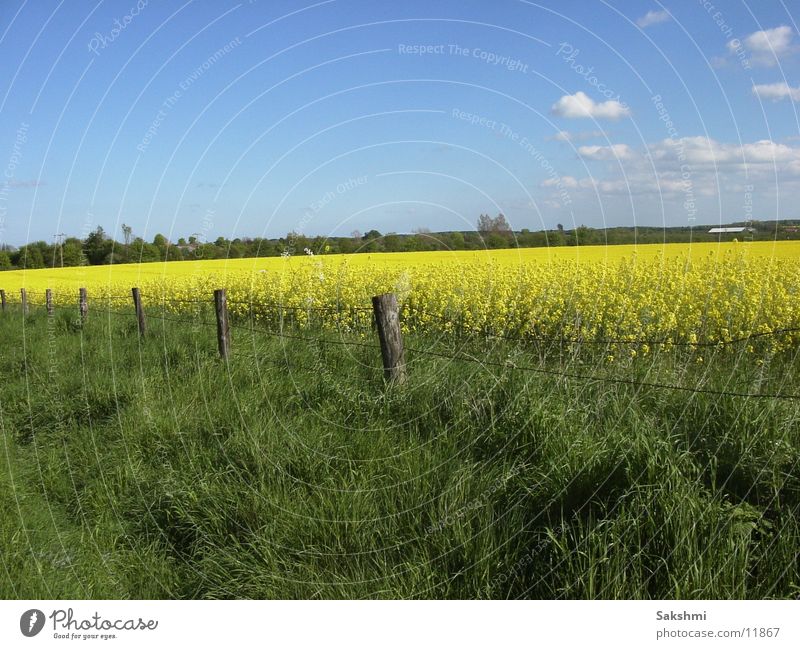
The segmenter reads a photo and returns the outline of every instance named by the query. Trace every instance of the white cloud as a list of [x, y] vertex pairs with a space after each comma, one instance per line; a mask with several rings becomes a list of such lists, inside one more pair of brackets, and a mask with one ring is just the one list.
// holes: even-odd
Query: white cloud
[[552, 141], [574, 142], [575, 141], [591, 139], [597, 137], [602, 137], [607, 135], [607, 133], [601, 130], [582, 131], [578, 132], [571, 132], [566, 130], [561, 130], [554, 135], [545, 139]]
[[597, 145], [587, 146], [582, 146], [578, 148], [578, 153], [581, 157], [592, 160], [629, 160], [635, 157], [634, 151], [627, 144], [613, 144], [609, 146], [601, 146]]
[[[597, 177], [578, 178], [569, 176], [544, 181], [540, 186], [553, 190], [586, 190], [608, 196], [651, 195], [686, 201], [698, 197], [710, 197], [718, 200], [746, 185], [762, 186], [763, 191], [775, 192], [778, 186], [785, 192], [796, 186], [800, 191], [800, 146], [768, 140], [740, 143], [724, 143], [702, 135], [677, 139], [666, 139], [650, 144], [646, 149], [637, 151], [626, 145], [596, 146], [579, 147], [579, 152], [584, 158], [605, 161], [604, 172]], [[624, 169], [620, 168], [618, 160], [626, 160]]]
[[[687, 192], [700, 196], [716, 196], [716, 185], [713, 180], [706, 177], [694, 177], [688, 180], [682, 178], [679, 172], [661, 172], [656, 179], [651, 173], [639, 172], [615, 178], [604, 178], [586, 177], [579, 179], [572, 178], [573, 183], [568, 186], [562, 185], [568, 189], [574, 189], [578, 188], [605, 196], [660, 195], [667, 197], [686, 197]], [[546, 185], [542, 183], [543, 187], [557, 188], [556, 183]]]
[[794, 33], [791, 27], [783, 25], [775, 28], [757, 31], [744, 38], [742, 42], [737, 39], [733, 39], [726, 44], [730, 53], [735, 54], [742, 44], [750, 51], [754, 62], [766, 66], [774, 66], [778, 60], [793, 50], [791, 43]]
[[[754, 164], [765, 163], [769, 165], [785, 162], [794, 163], [792, 164], [800, 163], [800, 149], [792, 147], [769, 140], [760, 140], [754, 143], [745, 144], [740, 147], [742, 157], [746, 160], [748, 164]], [[735, 155], [738, 158], [739, 153], [734, 146]]]
[[600, 180], [593, 183], [599, 193], [604, 194], [620, 194], [624, 195], [634, 193], [632, 194], [640, 193], [639, 188], [635, 183], [632, 183], [630, 178], [611, 181], [605, 180]]
[[562, 97], [552, 106], [551, 110], [555, 115], [568, 118], [584, 118], [607, 119], [615, 120], [630, 115], [630, 109], [624, 104], [614, 100], [610, 100], [600, 103], [595, 102], [583, 92], [579, 91], [572, 95], [566, 95]]
[[650, 26], [656, 24], [668, 21], [671, 17], [668, 11], [664, 10], [658, 11], [652, 10], [638, 19], [636, 22], [640, 28], [645, 28]]
[[763, 99], [768, 99], [776, 102], [788, 97], [793, 101], [800, 102], [800, 87], [796, 88], [792, 88], [787, 82], [778, 82], [769, 84], [757, 84], [753, 86], [752, 93]]
[[577, 188], [579, 184], [578, 180], [572, 176], [567, 175], [559, 177], [549, 178], [540, 183], [542, 187], [556, 187], [560, 186], [564, 188], [571, 189]]
[[751, 34], [744, 39], [745, 44], [752, 52], [763, 52], [774, 53], [778, 56], [788, 52], [791, 40], [793, 35], [793, 31], [791, 27], [785, 25], [771, 29], [758, 31]]
[[770, 140], [761, 140], [751, 143], [740, 144], [722, 143], [704, 136], [683, 137], [675, 140], [666, 139], [651, 145], [648, 152], [655, 161], [682, 162], [696, 166], [707, 166], [728, 167], [732, 165], [765, 165], [772, 169], [780, 169], [780, 163], [800, 162], [800, 147], [793, 147]]
[[684, 189], [676, 187], [676, 181], [661, 179], [654, 181], [652, 176], [640, 175], [629, 175], [616, 179], [600, 179], [592, 177], [581, 178], [577, 182], [579, 187], [601, 195], [612, 196], [624, 196], [650, 194], [665, 194], [677, 194]]

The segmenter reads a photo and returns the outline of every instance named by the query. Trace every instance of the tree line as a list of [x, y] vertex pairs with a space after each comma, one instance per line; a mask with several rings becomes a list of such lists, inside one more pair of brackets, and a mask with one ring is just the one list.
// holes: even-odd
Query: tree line
[[99, 226], [85, 238], [67, 237], [52, 243], [38, 241], [27, 244], [17, 249], [6, 245], [0, 247], [0, 270], [145, 262], [307, 255], [426, 251], [469, 250], [587, 245], [606, 245], [640, 243], [678, 243], [729, 240], [736, 238], [751, 240], [800, 239], [800, 224], [796, 221], [765, 221], [747, 222], [755, 231], [736, 235], [714, 235], [708, 233], [709, 226], [659, 228], [655, 227], [621, 227], [598, 229], [581, 226], [567, 230], [560, 223], [555, 229], [534, 231], [527, 229], [513, 231], [502, 213], [494, 217], [482, 213], [477, 220], [477, 230], [433, 232], [423, 227], [409, 234], [383, 233], [373, 229], [365, 233], [355, 231], [345, 237], [309, 236], [292, 231], [282, 238], [218, 238], [213, 241], [201, 241], [196, 236], [182, 237], [173, 243], [160, 233], [149, 242], [140, 237], [134, 237], [130, 226], [122, 224], [123, 242], [118, 242]]

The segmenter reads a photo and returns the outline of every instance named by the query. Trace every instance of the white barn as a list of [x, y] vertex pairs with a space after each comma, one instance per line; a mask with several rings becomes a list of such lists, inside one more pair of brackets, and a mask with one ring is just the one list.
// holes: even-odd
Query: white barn
[[728, 234], [748, 232], [755, 232], [755, 228], [745, 227], [714, 227], [709, 230], [708, 233], [713, 234]]

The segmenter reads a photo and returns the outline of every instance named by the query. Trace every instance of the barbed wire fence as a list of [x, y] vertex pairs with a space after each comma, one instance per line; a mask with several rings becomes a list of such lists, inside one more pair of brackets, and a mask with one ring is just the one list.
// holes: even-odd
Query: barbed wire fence
[[[404, 382], [409, 374], [406, 352], [414, 358], [426, 357], [534, 374], [581, 382], [594, 382], [747, 399], [800, 400], [800, 394], [715, 389], [589, 373], [584, 373], [518, 363], [512, 360], [499, 361], [478, 355], [405, 346], [403, 330], [406, 318], [393, 293], [374, 297], [372, 306], [341, 306], [289, 305], [278, 302], [228, 300], [225, 289], [217, 289], [213, 296], [204, 299], [159, 296], [143, 306], [141, 290], [133, 287], [131, 294], [103, 294], [92, 311], [138, 322], [139, 335], [145, 337], [147, 321], [212, 328], [216, 326], [220, 356], [227, 361], [232, 345], [230, 330], [313, 344], [365, 348], [381, 354], [386, 379], [393, 382]], [[495, 339], [513, 343], [519, 348], [531, 345], [611, 347], [623, 345], [699, 349], [719, 349], [782, 336], [790, 336], [800, 333], [800, 327], [786, 327], [715, 341], [690, 341], [648, 338], [610, 338], [606, 339], [529, 334], [517, 335], [469, 326], [463, 322], [413, 307], [412, 316], [438, 324], [431, 329], [440, 333], [445, 329], [459, 336], [467, 336], [473, 341]], [[55, 303], [50, 289], [40, 293], [29, 293], [22, 288], [19, 300], [9, 300], [4, 290], [0, 290], [0, 316], [16, 309], [24, 317], [30, 316], [33, 308], [52, 317], [57, 309], [66, 309], [63, 302]], [[75, 298], [75, 325], [82, 325], [89, 316], [89, 298], [85, 288]], [[307, 335], [301, 331], [327, 330], [338, 332], [339, 337]], [[367, 335], [378, 338], [373, 342], [366, 342]], [[360, 341], [345, 336], [360, 336]], [[232, 315], [228, 306], [235, 307]]]

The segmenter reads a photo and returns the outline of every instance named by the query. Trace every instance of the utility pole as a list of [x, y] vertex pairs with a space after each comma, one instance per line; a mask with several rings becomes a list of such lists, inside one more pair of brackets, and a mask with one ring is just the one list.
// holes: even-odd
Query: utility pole
[[56, 246], [58, 247], [60, 255], [60, 265], [62, 269], [64, 265], [63, 262], [63, 244], [65, 233], [59, 233], [54, 235], [56, 242]]

